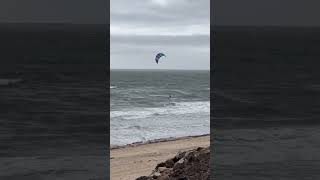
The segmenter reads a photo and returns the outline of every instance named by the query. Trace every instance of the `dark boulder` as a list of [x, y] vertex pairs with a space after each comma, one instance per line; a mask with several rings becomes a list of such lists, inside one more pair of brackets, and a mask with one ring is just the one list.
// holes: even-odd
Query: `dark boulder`
[[205, 148], [200, 147], [193, 150], [183, 152], [179, 152], [176, 156], [171, 159], [169, 159], [164, 162], [158, 164], [153, 172], [150, 176], [142, 176], [135, 180], [151, 180], [155, 179], [162, 180], [209, 180], [210, 178], [210, 149], [209, 147]]

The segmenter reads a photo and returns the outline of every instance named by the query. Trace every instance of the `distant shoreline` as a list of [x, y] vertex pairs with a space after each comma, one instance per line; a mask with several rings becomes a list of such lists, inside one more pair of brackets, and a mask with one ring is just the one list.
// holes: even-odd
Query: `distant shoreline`
[[199, 137], [203, 137], [210, 136], [210, 134], [204, 134], [202, 135], [186, 136], [180, 137], [176, 137], [162, 138], [158, 139], [150, 140], [143, 142], [141, 141], [128, 144], [124, 145], [112, 145], [110, 146], [110, 150], [120, 149], [130, 147], [134, 147], [149, 144], [153, 144], [161, 142], [167, 142], [179, 140], [185, 140]]

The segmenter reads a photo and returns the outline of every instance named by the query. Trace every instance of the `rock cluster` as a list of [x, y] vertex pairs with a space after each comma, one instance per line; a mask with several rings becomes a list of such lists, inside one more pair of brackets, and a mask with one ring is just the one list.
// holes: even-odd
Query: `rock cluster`
[[136, 179], [137, 180], [155, 180], [153, 179], [162, 180], [209, 180], [210, 178], [210, 148], [203, 148], [199, 147], [198, 149], [183, 152], [179, 152], [175, 157], [164, 162], [158, 164], [155, 169], [150, 176], [143, 176]]

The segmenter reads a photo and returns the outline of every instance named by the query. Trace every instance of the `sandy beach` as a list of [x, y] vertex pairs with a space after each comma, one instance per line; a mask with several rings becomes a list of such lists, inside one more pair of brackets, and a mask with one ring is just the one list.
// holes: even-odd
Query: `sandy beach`
[[174, 139], [161, 140], [144, 144], [139, 144], [113, 148], [111, 149], [110, 172], [110, 176], [112, 180], [133, 180], [138, 177], [150, 174], [157, 164], [175, 156], [179, 151], [183, 151], [193, 149], [199, 147], [206, 147], [210, 146], [210, 135], [204, 135], [206, 136], [190, 137], [186, 137], [182, 138]]

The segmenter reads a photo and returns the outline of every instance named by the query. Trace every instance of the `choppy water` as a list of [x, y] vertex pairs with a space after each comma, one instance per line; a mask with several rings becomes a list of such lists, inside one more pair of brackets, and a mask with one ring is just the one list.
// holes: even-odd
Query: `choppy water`
[[209, 93], [210, 95], [209, 71], [169, 71], [111, 70], [111, 83], [110, 87], [111, 91], [111, 110], [110, 114], [111, 118], [110, 128], [111, 140], [111, 145], [120, 145], [162, 138], [207, 134], [210, 132], [210, 102]]

